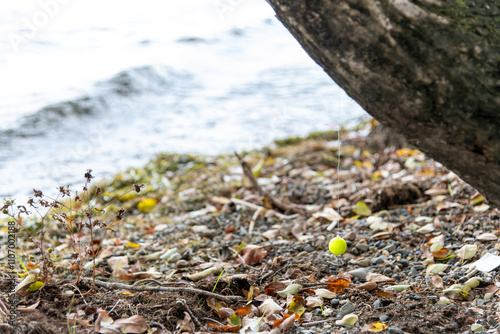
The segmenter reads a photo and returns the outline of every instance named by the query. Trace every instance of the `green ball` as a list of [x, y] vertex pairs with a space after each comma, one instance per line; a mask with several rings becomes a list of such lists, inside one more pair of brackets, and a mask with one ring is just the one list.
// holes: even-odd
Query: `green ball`
[[340, 255], [344, 254], [347, 248], [347, 244], [345, 240], [338, 236], [334, 238], [329, 242], [329, 249], [332, 254], [336, 255]]

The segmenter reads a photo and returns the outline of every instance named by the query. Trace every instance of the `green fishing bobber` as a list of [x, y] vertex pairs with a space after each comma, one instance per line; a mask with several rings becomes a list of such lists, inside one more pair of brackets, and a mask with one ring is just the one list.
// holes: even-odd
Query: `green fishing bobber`
[[347, 248], [347, 244], [345, 240], [338, 236], [330, 240], [329, 245], [329, 249], [332, 254], [336, 255], [340, 255], [344, 254]]

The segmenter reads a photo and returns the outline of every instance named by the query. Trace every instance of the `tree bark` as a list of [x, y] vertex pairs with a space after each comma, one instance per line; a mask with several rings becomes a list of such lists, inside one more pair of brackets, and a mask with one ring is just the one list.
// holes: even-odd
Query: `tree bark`
[[497, 207], [500, 203], [500, 1], [469, 0], [268, 0], [279, 18], [309, 54], [330, 76], [340, 86], [370, 114], [382, 123], [401, 133], [410, 143], [445, 165], [481, 192]]

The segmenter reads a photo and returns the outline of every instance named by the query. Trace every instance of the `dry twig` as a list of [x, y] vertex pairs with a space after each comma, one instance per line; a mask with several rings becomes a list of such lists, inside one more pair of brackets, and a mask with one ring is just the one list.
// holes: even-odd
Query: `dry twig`
[[280, 209], [284, 211], [297, 212], [301, 211], [297, 205], [289, 204], [284, 203], [270, 195], [269, 193], [264, 190], [259, 186], [257, 181], [252, 172], [250, 167], [242, 158], [239, 154], [235, 152], [235, 154], [239, 160], [245, 175], [249, 178], [253, 186], [257, 191], [261, 195], [267, 198], [271, 204], [275, 207]]
[[[152, 286], [140, 286], [130, 285], [119, 283], [111, 283], [95, 280], [95, 285], [111, 290], [118, 289], [122, 289], [134, 291], [159, 291], [192, 293], [193, 294], [203, 295], [208, 297], [212, 297], [223, 301], [230, 302], [240, 301], [243, 298], [239, 296], [225, 296], [194, 288], [182, 287], [174, 287]], [[93, 279], [86, 278], [82, 278], [87, 281], [91, 281]]]

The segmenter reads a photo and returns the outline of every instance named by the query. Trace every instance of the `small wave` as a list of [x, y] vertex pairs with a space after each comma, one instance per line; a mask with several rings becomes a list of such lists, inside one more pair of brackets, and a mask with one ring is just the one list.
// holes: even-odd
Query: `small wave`
[[20, 119], [16, 127], [0, 131], [0, 142], [15, 137], [31, 137], [43, 135], [50, 129], [63, 123], [70, 119], [82, 119], [105, 113], [109, 108], [110, 101], [127, 98], [134, 96], [145, 94], [163, 94], [167, 92], [179, 81], [186, 81], [192, 77], [189, 73], [176, 71], [169, 67], [159, 66], [144, 66], [123, 71], [117, 74], [108, 80], [96, 83], [95, 86], [95, 91], [82, 97], [49, 105], [30, 115], [24, 117]]

